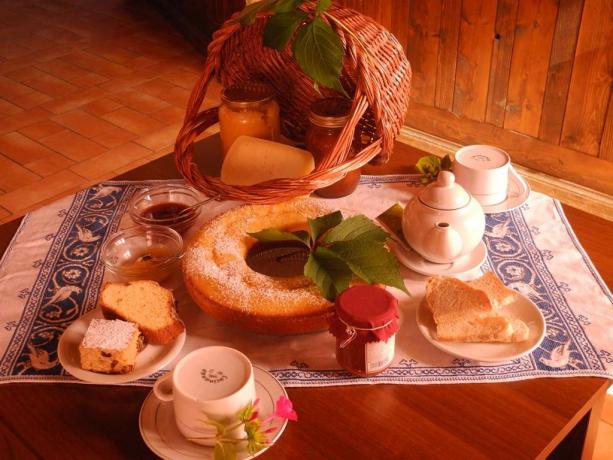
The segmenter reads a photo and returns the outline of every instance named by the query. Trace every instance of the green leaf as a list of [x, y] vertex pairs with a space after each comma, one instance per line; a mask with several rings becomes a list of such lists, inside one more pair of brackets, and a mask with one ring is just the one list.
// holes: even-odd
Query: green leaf
[[404, 209], [399, 203], [396, 203], [390, 207], [376, 218], [386, 229], [394, 234], [403, 240], [404, 240], [404, 236], [402, 226], [402, 221]]
[[344, 52], [340, 38], [324, 20], [317, 16], [312, 22], [299, 30], [293, 43], [293, 54], [301, 69], [318, 84], [335, 90], [347, 95], [339, 80], [343, 64]]
[[357, 215], [346, 219], [329, 231], [325, 236], [323, 240], [324, 244], [329, 244], [338, 241], [343, 241], [361, 239], [382, 242], [387, 241], [388, 234], [364, 215]]
[[294, 232], [288, 232], [273, 228], [269, 228], [257, 232], [251, 233], [247, 233], [252, 237], [262, 242], [289, 241], [298, 241], [303, 243], [308, 246], [308, 238], [306, 242], [303, 235], [307, 232], [302, 231]]
[[235, 21], [241, 22], [239, 23], [244, 26], [252, 24], [255, 20], [257, 13], [261, 11], [269, 10], [275, 4], [276, 0], [262, 0], [252, 4], [245, 7]]
[[279, 13], [284, 13], [288, 12], [293, 11], [304, 1], [302, 0], [278, 0], [272, 11]]
[[436, 176], [441, 168], [441, 161], [439, 157], [432, 155], [428, 155], [419, 159], [415, 165], [417, 170], [421, 173], [428, 176]]
[[226, 442], [216, 442], [214, 450], [214, 460], [236, 460], [237, 456], [235, 447], [232, 443]]
[[292, 232], [292, 234], [299, 238], [306, 246], [310, 246], [309, 242], [310, 240], [309, 232], [304, 230], [298, 230], [300, 231], [296, 231]]
[[332, 0], [317, 0], [316, 13], [320, 13], [326, 10], [331, 6]]
[[441, 170], [447, 170], [447, 171], [451, 170], [452, 165], [452, 161], [450, 156], [451, 155], [447, 154], [442, 158], [440, 168], [441, 166]]
[[265, 46], [282, 51], [290, 40], [297, 28], [306, 17], [306, 13], [295, 11], [291, 11], [284, 13], [278, 13], [270, 18], [265, 25], [263, 36], [263, 41]]
[[318, 247], [310, 256], [304, 268], [304, 275], [312, 280], [318, 287], [325, 298], [333, 302], [337, 295], [348, 287], [352, 277], [352, 272], [348, 265], [336, 255], [324, 247]]
[[338, 241], [332, 244], [329, 249], [345, 261], [354, 274], [368, 283], [377, 283], [397, 288], [408, 294], [404, 281], [401, 275], [399, 266], [395, 258], [385, 247], [383, 243], [375, 241], [366, 241], [359, 239], [348, 241]]
[[308, 218], [307, 220], [311, 236], [314, 242], [322, 235], [327, 231], [332, 228], [338, 225], [343, 221], [343, 217], [341, 211], [337, 211], [332, 213], [312, 219]]

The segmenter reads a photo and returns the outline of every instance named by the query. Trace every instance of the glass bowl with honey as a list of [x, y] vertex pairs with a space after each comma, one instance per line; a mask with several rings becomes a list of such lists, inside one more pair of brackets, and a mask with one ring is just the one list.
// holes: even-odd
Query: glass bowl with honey
[[136, 193], [129, 206], [129, 214], [134, 222], [141, 225], [161, 225], [169, 227], [175, 230], [179, 233], [183, 233], [188, 230], [200, 214], [200, 207], [189, 208], [202, 200], [201, 196], [193, 189], [187, 186], [179, 184], [167, 184], [144, 188]]
[[183, 255], [183, 241], [180, 235], [174, 230], [165, 226], [153, 225], [141, 225], [122, 230], [112, 235], [103, 245], [101, 251], [101, 259], [112, 278], [119, 281], [140, 280], [146, 280], [161, 281], [178, 269], [179, 263]]

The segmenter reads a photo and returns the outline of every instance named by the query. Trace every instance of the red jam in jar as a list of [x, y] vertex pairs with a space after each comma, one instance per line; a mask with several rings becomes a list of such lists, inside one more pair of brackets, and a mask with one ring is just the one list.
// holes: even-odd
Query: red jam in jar
[[[315, 101], [311, 106], [309, 116], [310, 126], [306, 134], [305, 141], [306, 147], [313, 155], [316, 164], [321, 163], [335, 147], [345, 125], [350, 118], [351, 100], [339, 97], [332, 97]], [[329, 186], [316, 190], [316, 194], [325, 198], [339, 198], [350, 194], [357, 188], [361, 175], [360, 168], [347, 172], [343, 178]], [[355, 148], [355, 139], [352, 143], [348, 158], [352, 157], [360, 150]]]
[[383, 371], [393, 362], [395, 347], [395, 335], [399, 328], [398, 321], [397, 299], [382, 287], [371, 285], [358, 285], [349, 288], [339, 295], [336, 300], [335, 313], [330, 322], [330, 331], [336, 338], [336, 357], [340, 366], [353, 374], [360, 376], [373, 376]]

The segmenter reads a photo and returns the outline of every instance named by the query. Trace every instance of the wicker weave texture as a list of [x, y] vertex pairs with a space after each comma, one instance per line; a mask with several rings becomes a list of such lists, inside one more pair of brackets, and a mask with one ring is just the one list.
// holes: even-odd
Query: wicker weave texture
[[[231, 18], [215, 33], [208, 49], [204, 70], [189, 99], [184, 124], [177, 137], [175, 148], [176, 164], [186, 180], [206, 195], [255, 203], [275, 203], [306, 194], [342, 179], [347, 172], [369, 163], [382, 163], [388, 160], [392, 151], [395, 138], [401, 128], [408, 105], [411, 77], [410, 66], [399, 43], [393, 35], [372, 19], [353, 10], [334, 5], [327, 11], [342, 24], [341, 28], [332, 21], [331, 26], [340, 37], [345, 50], [345, 58], [341, 81], [348, 93], [353, 94], [351, 116], [332, 151], [311, 174], [298, 179], [278, 179], [251, 186], [233, 186], [225, 184], [216, 177], [204, 176], [193, 161], [193, 141], [200, 133], [218, 121], [217, 108], [199, 112], [210, 80], [217, 77], [224, 87], [243, 81], [255, 79], [269, 83], [273, 88], [281, 110], [282, 128], [285, 135], [301, 140], [307, 127], [309, 107], [314, 100], [337, 94], [322, 87], [320, 94], [314, 89], [312, 80], [303, 73], [293, 58], [289, 46], [282, 52], [263, 46], [263, 30], [270, 13], [259, 14], [253, 25], [242, 26]], [[360, 152], [351, 158], [347, 158], [357, 126], [366, 142]], [[306, 3], [301, 7], [307, 12], [313, 10], [315, 3]]]

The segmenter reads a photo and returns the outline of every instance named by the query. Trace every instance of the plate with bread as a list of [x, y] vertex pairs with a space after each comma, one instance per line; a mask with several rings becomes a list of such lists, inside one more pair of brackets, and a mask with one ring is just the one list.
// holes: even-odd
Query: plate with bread
[[538, 307], [529, 299], [523, 295], [506, 287], [492, 272], [486, 272], [482, 277], [465, 283], [457, 278], [440, 276], [428, 278], [425, 295], [417, 310], [417, 322], [418, 328], [424, 337], [437, 348], [451, 355], [479, 362], [502, 362], [516, 359], [533, 351], [544, 338], [546, 328], [544, 318]]
[[99, 307], [85, 314], [73, 322], [61, 336], [58, 347], [58, 357], [65, 370], [78, 379], [92, 383], [105, 384], [118, 384], [136, 380], [153, 374], [171, 362], [180, 353], [186, 338], [185, 326], [176, 313], [174, 297], [171, 291], [162, 287], [157, 282], [144, 280], [125, 283], [107, 283], [102, 289], [99, 299]]

